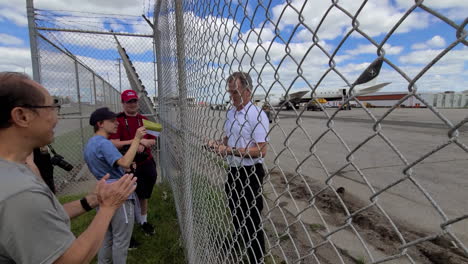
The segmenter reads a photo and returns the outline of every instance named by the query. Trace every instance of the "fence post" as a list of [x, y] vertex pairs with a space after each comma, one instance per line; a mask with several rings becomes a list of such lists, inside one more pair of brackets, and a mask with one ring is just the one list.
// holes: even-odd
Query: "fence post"
[[37, 46], [37, 31], [35, 26], [35, 22], [34, 9], [33, 0], [27, 0], [27, 10], [28, 24], [29, 32], [30, 44], [31, 56], [33, 75], [33, 80], [34, 80], [39, 83], [41, 82], [39, 57]]
[[[156, 114], [159, 114], [159, 119], [157, 121], [162, 123], [162, 116], [161, 109], [162, 105], [161, 103], [162, 81], [162, 74], [161, 70], [162, 65], [161, 61], [162, 59], [161, 44], [161, 40], [159, 28], [159, 15], [161, 7], [161, 1], [157, 1], [157, 2], [154, 8], [154, 26], [153, 30], [154, 38], [153, 48], [154, 50], [156, 63], [155, 68], [155, 74], [157, 74], [157, 78], [155, 75], [155, 105], [157, 105]], [[168, 175], [167, 174], [166, 166], [162, 166], [163, 164], [167, 164], [165, 158], [167, 154], [160, 151], [165, 145], [165, 140], [163, 136], [162, 138], [158, 138], [158, 149], [159, 165], [162, 179], [167, 180]]]
[[97, 101], [96, 86], [96, 76], [97, 75], [93, 74], [93, 83], [94, 99], [95, 109], [99, 108], [98, 107]]
[[106, 106], [107, 104], [106, 95], [106, 93], [105, 89], [106, 91], [105, 82], [104, 80], [101, 76], [100, 80], [102, 81], [102, 86], [103, 102], [103, 106]]
[[179, 82], [179, 95], [178, 99], [180, 108], [180, 114], [181, 126], [179, 127], [182, 140], [182, 150], [183, 155], [181, 163], [182, 167], [182, 179], [185, 179], [184, 203], [185, 203], [186, 216], [185, 220], [187, 225], [185, 230], [187, 251], [188, 259], [189, 263], [197, 263], [195, 256], [194, 245], [196, 245], [196, 241], [193, 241], [193, 210], [192, 203], [193, 199], [192, 190], [192, 176], [187, 163], [190, 153], [188, 141], [188, 135], [187, 133], [188, 129], [186, 117], [187, 109], [187, 97], [186, 76], [185, 53], [184, 28], [183, 5], [182, 0], [175, 0], [175, 18], [177, 50], [178, 84]]
[[[80, 89], [79, 76], [78, 67], [78, 63], [75, 58], [74, 62], [75, 68], [76, 87], [77, 97], [77, 99], [80, 116], [83, 115], [82, 111], [81, 100]], [[80, 133], [82, 145], [82, 151], [84, 151], [85, 142], [84, 137], [83, 122], [80, 118], [79, 123], [80, 121], [80, 129], [81, 133]]]

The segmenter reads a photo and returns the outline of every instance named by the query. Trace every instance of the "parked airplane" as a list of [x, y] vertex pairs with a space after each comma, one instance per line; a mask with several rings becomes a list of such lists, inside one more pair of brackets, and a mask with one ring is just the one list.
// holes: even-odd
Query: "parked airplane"
[[383, 62], [383, 59], [378, 59], [368, 66], [355, 82], [353, 90], [350, 93], [350, 87], [342, 88], [322, 90], [313, 94], [310, 89], [287, 94], [286, 96], [280, 96], [273, 94], [269, 95], [267, 99], [265, 95], [254, 95], [253, 99], [254, 102], [262, 104], [267, 102], [272, 107], [283, 107], [289, 110], [295, 108], [297, 109], [301, 103], [309, 103], [314, 100], [323, 99], [327, 101], [344, 100], [351, 96], [358, 96], [377, 92], [390, 83], [390, 82], [375, 84]]

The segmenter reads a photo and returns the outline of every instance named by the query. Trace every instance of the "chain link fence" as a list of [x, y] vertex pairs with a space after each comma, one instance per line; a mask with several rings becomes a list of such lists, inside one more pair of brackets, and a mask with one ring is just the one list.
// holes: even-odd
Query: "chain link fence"
[[[253, 103], [266, 104], [271, 120], [268, 131], [268, 151], [264, 164], [266, 172], [261, 193], [263, 200], [261, 228], [265, 233], [264, 263], [466, 263], [468, 259], [468, 208], [466, 204], [467, 128], [468, 117], [465, 109], [438, 109], [434, 98], [423, 93], [434, 87], [466, 89], [466, 10], [462, 2], [457, 10], [452, 2], [424, 1], [283, 1], [160, 1], [156, 2], [153, 39], [151, 27], [141, 18], [34, 9], [41, 83], [63, 102], [53, 147], [76, 167], [69, 174], [56, 167], [55, 176], [59, 195], [85, 192], [95, 182], [83, 165], [82, 149], [93, 132], [88, 123], [89, 114], [103, 105], [120, 112], [120, 91], [142, 84], [148, 94], [157, 94], [156, 103], [160, 120], [164, 128], [161, 138], [160, 170], [172, 187], [187, 256], [190, 263], [250, 263], [248, 253], [259, 233], [242, 236], [234, 226], [229, 205], [232, 195], [225, 193], [228, 164], [224, 158], [205, 148], [207, 140], [226, 137], [225, 125], [228, 99], [226, 78], [235, 71], [249, 72], [253, 79]], [[371, 62], [384, 61], [379, 79], [404, 94], [387, 108], [373, 108], [360, 97], [356, 81]], [[414, 29], [423, 30], [431, 20], [439, 26], [423, 34], [425, 42], [416, 40], [411, 55], [398, 57], [404, 36]], [[333, 93], [326, 87], [339, 87], [338, 92], [346, 91], [336, 104], [319, 100], [319, 94]], [[305, 88], [312, 97], [304, 106], [291, 100], [297, 88]], [[124, 68], [116, 37], [130, 60]], [[110, 34], [110, 29], [118, 31], [131, 27], [136, 34]], [[409, 101], [420, 102], [421, 109], [404, 109]], [[246, 197], [250, 187], [243, 187], [239, 194], [240, 200]], [[245, 228], [253, 216], [245, 215], [240, 225]], [[313, 102], [318, 112], [306, 111]], [[139, 75], [126, 76], [132, 67]], [[272, 103], [279, 95], [281, 104], [277, 106]], [[145, 104], [144, 113], [149, 114], [152, 108]], [[348, 105], [354, 105], [353, 111], [345, 111]]]
[[[262, 190], [263, 204], [261, 228], [265, 233], [265, 250], [261, 261], [267, 263], [468, 263], [468, 208], [465, 204], [467, 183], [466, 175], [468, 147], [466, 124], [468, 117], [465, 109], [449, 110], [435, 108], [421, 92], [444, 82], [466, 89], [466, 54], [461, 76], [443, 75], [445, 61], [458, 58], [467, 47], [466, 15], [445, 12], [444, 5], [429, 6], [429, 1], [318, 1], [161, 1], [155, 7], [155, 34], [158, 76], [160, 120], [164, 128], [161, 138], [161, 171], [172, 187], [187, 256], [190, 263], [250, 263], [248, 253], [258, 234], [250, 234], [246, 240], [234, 226], [229, 206], [230, 195], [225, 193], [228, 165], [223, 157], [206, 149], [207, 140], [225, 137], [226, 103], [229, 99], [226, 78], [235, 71], [249, 72], [253, 80], [253, 97], [262, 102], [271, 102], [274, 94], [281, 94], [283, 98], [290, 98], [296, 88], [304, 88], [315, 95], [329, 87], [347, 87], [349, 92], [340, 99], [340, 105], [334, 108], [317, 100], [320, 112], [312, 112], [285, 99], [280, 107], [270, 107], [271, 123], [268, 132], [268, 152], [264, 164], [266, 171]], [[380, 79], [391, 82], [404, 96], [395, 100], [389, 108], [371, 108], [357, 96], [356, 80], [369, 64], [378, 60], [384, 61]], [[417, 53], [418, 67], [412, 67], [403, 59], [396, 58], [401, 35], [409, 32], [409, 28], [422, 29], [428, 20], [443, 24], [447, 39], [439, 48]], [[423, 108], [415, 109], [401, 108], [408, 100], [419, 100]], [[247, 213], [240, 225], [245, 228], [253, 218]], [[247, 184], [238, 195], [243, 200], [250, 190]], [[435, 37], [435, 32], [427, 31], [424, 39]], [[400, 7], [389, 14], [390, 6], [398, 3]], [[377, 25], [385, 28], [383, 35], [376, 32]], [[347, 103], [356, 106], [352, 111], [345, 111]], [[352, 69], [342, 62], [352, 58]], [[257, 180], [255, 173], [249, 176], [250, 181]], [[452, 83], [452, 76], [458, 83]]]
[[[96, 109], [102, 107], [108, 107], [115, 112], [121, 112], [122, 108], [120, 96], [121, 91], [128, 89], [133, 89], [139, 93], [142, 99], [141, 108], [143, 114], [148, 115], [150, 120], [155, 120], [153, 105], [149, 95], [155, 92], [155, 68], [152, 36], [143, 34], [135, 35], [120, 35], [104, 28], [98, 23], [109, 19], [113, 21], [119, 19], [121, 27], [130, 24], [144, 31], [151, 32], [151, 28], [145, 21], [135, 22], [127, 22], [125, 17], [112, 18], [102, 14], [90, 14], [82, 12], [61, 11], [34, 9], [34, 22], [37, 33], [36, 41], [38, 53], [40, 81], [62, 105], [58, 123], [55, 129], [55, 139], [52, 145], [58, 154], [62, 156], [75, 167], [69, 172], [63, 170], [58, 167], [54, 168], [54, 177], [58, 195], [66, 195], [81, 194], [90, 190], [95, 183], [95, 179], [86, 167], [83, 157], [83, 149], [89, 138], [94, 134], [93, 129], [89, 124], [89, 116]], [[136, 73], [129, 77], [127, 73], [127, 68]], [[118, 44], [124, 49], [121, 55], [118, 51]], [[111, 24], [115, 27], [119, 26], [118, 22]], [[135, 87], [134, 82], [139, 82], [140, 86]], [[136, 18], [126, 18], [132, 21]], [[152, 150], [156, 154], [157, 148]]]
[[65, 51], [40, 34], [37, 39], [40, 61], [40, 73], [42, 85], [48, 89], [52, 96], [58, 99], [62, 106], [59, 117], [59, 121], [55, 129], [55, 139], [52, 145], [56, 151], [75, 167], [69, 172], [56, 167], [54, 173], [56, 187], [58, 194], [70, 194], [83, 192], [93, 185], [94, 179], [88, 172], [85, 165], [82, 152], [87, 141], [94, 133], [92, 128], [89, 124], [89, 116], [95, 109], [106, 106], [115, 111], [120, 111], [120, 92], [94, 71], [84, 64], [74, 55]]

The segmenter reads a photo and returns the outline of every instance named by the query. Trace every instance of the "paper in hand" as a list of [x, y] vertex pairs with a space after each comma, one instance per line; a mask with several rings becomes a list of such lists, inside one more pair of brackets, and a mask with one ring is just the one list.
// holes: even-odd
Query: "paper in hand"
[[148, 120], [143, 119], [143, 124], [146, 129], [147, 129], [147, 134], [153, 135], [154, 136], [159, 137], [160, 133], [162, 130], [162, 125], [158, 123], [153, 122]]

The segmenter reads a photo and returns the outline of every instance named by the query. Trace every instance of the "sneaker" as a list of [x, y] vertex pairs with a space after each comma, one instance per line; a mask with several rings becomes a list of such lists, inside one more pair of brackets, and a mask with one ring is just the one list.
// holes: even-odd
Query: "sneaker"
[[145, 234], [145, 235], [150, 236], [154, 235], [155, 233], [155, 231], [154, 226], [147, 222], [146, 222], [142, 224], [141, 227], [143, 230]]
[[133, 250], [138, 248], [139, 244], [139, 242], [137, 242], [132, 236], [130, 242], [129, 246], [129, 250]]

